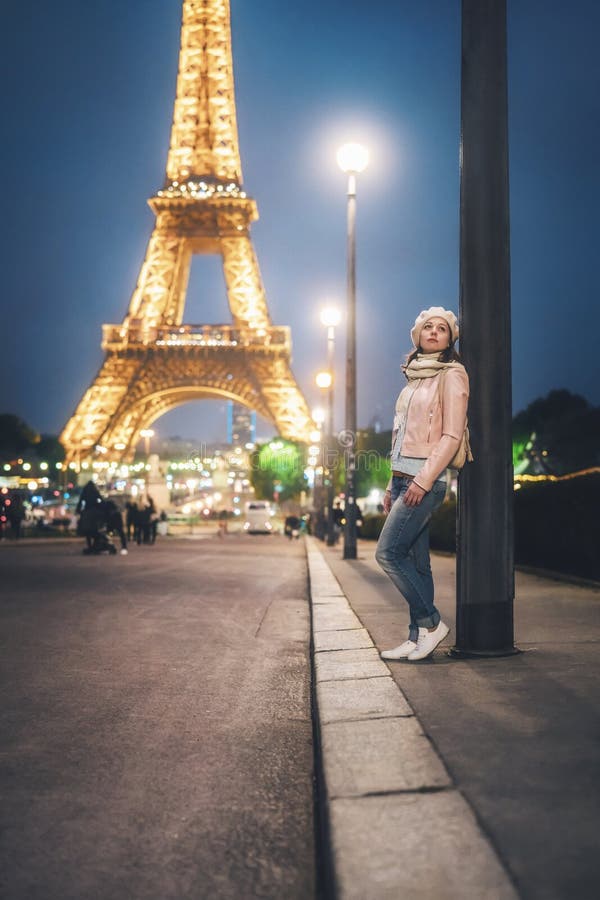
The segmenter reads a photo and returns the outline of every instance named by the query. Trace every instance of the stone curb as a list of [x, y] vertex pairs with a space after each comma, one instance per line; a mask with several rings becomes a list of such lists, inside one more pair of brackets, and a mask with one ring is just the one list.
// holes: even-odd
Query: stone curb
[[471, 808], [457, 789], [407, 701], [336, 580], [314, 538], [307, 538], [314, 655], [315, 687], [324, 798], [328, 825], [330, 861], [337, 900], [391, 900], [406, 895], [422, 900], [461, 900], [472, 897], [493, 900], [516, 900], [517, 895], [509, 877], [478, 824]]

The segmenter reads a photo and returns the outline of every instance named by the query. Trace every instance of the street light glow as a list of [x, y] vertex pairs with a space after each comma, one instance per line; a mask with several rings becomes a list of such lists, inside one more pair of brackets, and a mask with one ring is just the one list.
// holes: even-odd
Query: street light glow
[[317, 374], [315, 380], [318, 387], [325, 389], [330, 387], [332, 383], [332, 374], [328, 371], [322, 371]]
[[330, 306], [323, 308], [320, 314], [320, 322], [326, 327], [336, 327], [340, 324], [341, 318], [341, 312], [335, 307]]
[[348, 174], [362, 173], [368, 165], [369, 161], [369, 152], [367, 148], [360, 144], [356, 143], [346, 143], [340, 147], [337, 153], [337, 161], [339, 166], [342, 171]]
[[312, 412], [312, 417], [314, 422], [318, 424], [322, 424], [325, 420], [326, 416], [324, 410], [321, 408], [315, 408]]

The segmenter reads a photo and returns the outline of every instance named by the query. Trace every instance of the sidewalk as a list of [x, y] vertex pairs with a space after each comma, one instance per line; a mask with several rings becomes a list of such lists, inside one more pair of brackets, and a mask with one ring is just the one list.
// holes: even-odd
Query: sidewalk
[[452, 632], [430, 661], [383, 663], [378, 652], [404, 641], [407, 621], [405, 603], [374, 561], [375, 543], [360, 541], [357, 561], [342, 561], [342, 551], [309, 538], [308, 551], [312, 600], [316, 693], [333, 867], [339, 900], [384, 900], [406, 896], [430, 900], [596, 898], [600, 874], [597, 834], [600, 829], [600, 714], [598, 706], [600, 622], [600, 591], [517, 572], [515, 608], [516, 643], [523, 652], [514, 658], [453, 661], [443, 651], [454, 641], [454, 557], [433, 556], [436, 602]]

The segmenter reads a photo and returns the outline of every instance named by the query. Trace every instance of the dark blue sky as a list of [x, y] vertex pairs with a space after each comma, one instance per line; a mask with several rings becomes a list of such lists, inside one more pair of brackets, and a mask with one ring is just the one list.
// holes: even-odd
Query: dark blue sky
[[[409, 346], [409, 329], [418, 311], [429, 304], [458, 305], [458, 253], [460, 0], [398, 0], [369, 4], [355, 0], [326, 0], [283, 3], [279, 0], [231, 0], [239, 128], [245, 188], [257, 201], [261, 218], [252, 231], [273, 321], [292, 326], [295, 373], [312, 407], [318, 401], [313, 375], [324, 363], [325, 337], [317, 316], [325, 298], [345, 302], [345, 179], [334, 162], [337, 145], [351, 138], [369, 144], [373, 162], [358, 184], [359, 424], [364, 425], [378, 412], [387, 423], [401, 380], [399, 365]], [[4, 5], [1, 71], [3, 138], [0, 150], [3, 207], [0, 248], [3, 324], [0, 411], [16, 412], [41, 431], [58, 433], [101, 365], [101, 324], [123, 320], [154, 221], [145, 200], [163, 183], [176, 79], [181, 5], [179, 0], [35, 0]], [[566, 387], [600, 403], [598, 355], [593, 338], [597, 313], [600, 119], [599, 8], [595, 0], [509, 0], [510, 144], [514, 411], [553, 388]], [[214, 257], [194, 260], [186, 321], [221, 322], [229, 318], [221, 272]], [[185, 405], [156, 423], [158, 432], [214, 439], [222, 436], [222, 403]], [[343, 329], [339, 329], [339, 382], [343, 377]]]

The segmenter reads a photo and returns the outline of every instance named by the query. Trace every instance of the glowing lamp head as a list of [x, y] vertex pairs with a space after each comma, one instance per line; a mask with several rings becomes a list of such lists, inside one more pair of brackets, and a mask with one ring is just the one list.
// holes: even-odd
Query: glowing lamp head
[[369, 161], [369, 152], [367, 148], [360, 144], [354, 143], [348, 143], [340, 147], [337, 153], [337, 161], [339, 166], [342, 171], [348, 174], [362, 173], [368, 165]]
[[332, 383], [332, 378], [331, 373], [327, 371], [317, 373], [315, 381], [316, 380], [317, 387], [325, 389], [330, 387]]
[[330, 306], [323, 309], [320, 314], [320, 320], [323, 325], [327, 327], [334, 327], [338, 326], [341, 320], [341, 312], [336, 308]]

